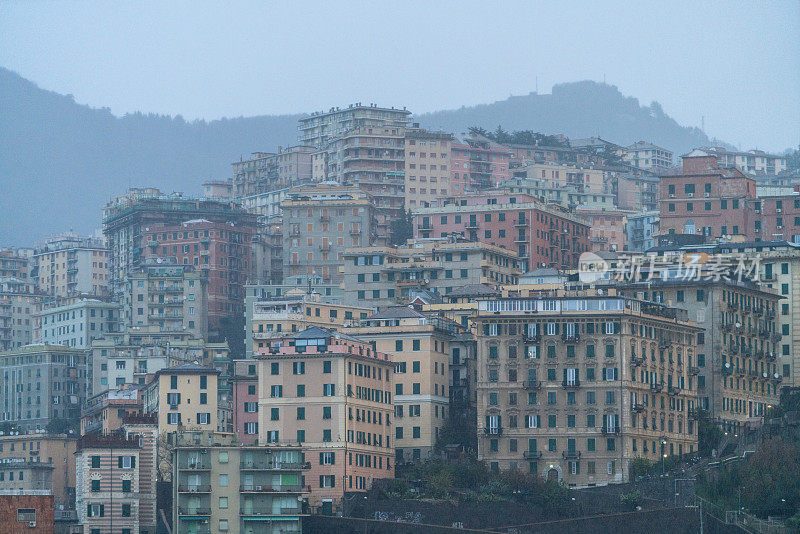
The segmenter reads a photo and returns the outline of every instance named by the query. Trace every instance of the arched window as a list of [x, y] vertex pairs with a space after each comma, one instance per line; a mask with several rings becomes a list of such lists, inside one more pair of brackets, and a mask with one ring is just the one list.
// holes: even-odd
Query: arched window
[[691, 219], [689, 219], [685, 222], [684, 233], [687, 234], [695, 234], [696, 230], [695, 222]]

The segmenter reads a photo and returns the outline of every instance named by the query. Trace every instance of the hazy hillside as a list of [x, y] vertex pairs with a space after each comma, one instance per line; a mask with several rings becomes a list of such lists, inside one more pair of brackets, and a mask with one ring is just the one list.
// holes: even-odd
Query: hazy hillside
[[625, 145], [641, 140], [652, 142], [681, 154], [710, 141], [699, 128], [682, 127], [674, 120], [665, 114], [657, 102], [648, 107], [642, 107], [636, 98], [624, 97], [615, 86], [588, 81], [555, 85], [551, 94], [516, 96], [490, 104], [437, 112], [417, 116], [417, 120], [425, 127], [459, 133], [464, 132], [471, 126], [479, 126], [491, 131], [501, 124], [506, 131], [521, 130], [531, 130], [549, 134], [562, 133], [571, 138], [598, 136], [610, 141]]
[[[30, 245], [51, 234], [70, 229], [85, 234], [100, 226], [101, 208], [111, 196], [124, 192], [129, 186], [156, 186], [168, 191], [200, 192], [200, 183], [209, 178], [228, 178], [231, 174], [230, 163], [255, 150], [270, 151], [296, 142], [298, 115], [250, 117], [186, 123], [183, 118], [138, 114], [117, 118], [106, 109], [95, 109], [75, 103], [72, 97], [43, 90], [10, 71], [0, 68], [0, 245]], [[492, 130], [500, 123], [506, 130], [529, 129], [578, 137], [600, 134], [605, 138], [623, 144], [642, 139], [655, 142], [680, 153], [709, 140], [697, 129], [683, 128], [663, 113], [657, 104], [643, 109], [635, 98], [624, 98], [615, 87], [586, 81], [555, 86], [552, 95], [528, 95], [490, 104], [417, 116], [422, 125], [461, 133], [474, 124]]]
[[117, 118], [106, 109], [94, 109], [75, 103], [72, 97], [45, 91], [10, 71], [0, 68], [0, 245], [30, 245], [48, 235], [72, 228], [81, 233], [88, 233], [100, 225], [101, 209], [111, 196], [124, 192], [130, 186], [156, 186], [168, 191], [183, 191], [199, 194], [201, 181], [213, 177], [228, 178], [231, 174], [230, 163], [253, 151], [268, 151], [297, 142], [297, 116], [267, 116], [191, 122], [164, 116], [135, 114]]

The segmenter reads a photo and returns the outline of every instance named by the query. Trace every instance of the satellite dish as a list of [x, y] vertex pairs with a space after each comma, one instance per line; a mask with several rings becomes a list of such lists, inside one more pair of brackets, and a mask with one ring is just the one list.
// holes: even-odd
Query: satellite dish
[[730, 364], [728, 361], [725, 365], [726, 368], [730, 368]]
[[603, 295], [603, 290], [602, 288], [598, 288], [597, 290], [597, 294], [599, 295]]

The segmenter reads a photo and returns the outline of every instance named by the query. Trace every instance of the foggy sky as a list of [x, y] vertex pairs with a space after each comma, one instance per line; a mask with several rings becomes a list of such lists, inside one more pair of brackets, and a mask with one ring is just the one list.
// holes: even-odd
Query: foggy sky
[[654, 2], [546, 2], [436, 1], [419, 2], [181, 2], [65, 2], [24, 1], [0, 3], [0, 64], [52, 91], [74, 95], [77, 102], [107, 108], [116, 114], [138, 111], [180, 115], [187, 119], [307, 112], [360, 101], [405, 107], [417, 113], [490, 102], [533, 91], [549, 92], [553, 84], [584, 79], [606, 81], [646, 105], [655, 100], [682, 125], [699, 126], [704, 115], [706, 132], [740, 147], [780, 151], [800, 144], [800, 2], [712, 2], [686, 1]]

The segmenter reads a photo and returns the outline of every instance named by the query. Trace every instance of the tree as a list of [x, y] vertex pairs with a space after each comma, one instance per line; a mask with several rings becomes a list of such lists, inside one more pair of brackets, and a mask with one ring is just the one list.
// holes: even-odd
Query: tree
[[712, 450], [717, 449], [722, 438], [722, 432], [718, 426], [710, 417], [707, 411], [703, 410], [698, 410], [698, 452], [703, 456], [709, 456]]
[[764, 442], [750, 458], [742, 477], [742, 484], [740, 488], [743, 503], [758, 515], [764, 517], [771, 515], [789, 515], [800, 508], [800, 446], [777, 437]]
[[54, 434], [65, 434], [76, 433], [78, 430], [78, 421], [57, 418], [51, 420], [46, 426], [47, 433]]
[[468, 128], [469, 134], [473, 136], [477, 136], [490, 137], [488, 136], [492, 135], [483, 128], [475, 126], [473, 126]]
[[224, 340], [227, 341], [230, 352], [231, 359], [240, 359], [245, 357], [245, 317], [242, 315], [230, 315], [232, 316], [223, 317], [220, 322], [220, 333]]
[[402, 217], [392, 220], [390, 224], [390, 244], [395, 245], [403, 245], [409, 239], [413, 237], [413, 220], [410, 209], [404, 213]]
[[786, 156], [787, 164], [787, 169], [790, 171], [800, 171], [800, 146], [797, 148], [787, 152]]

